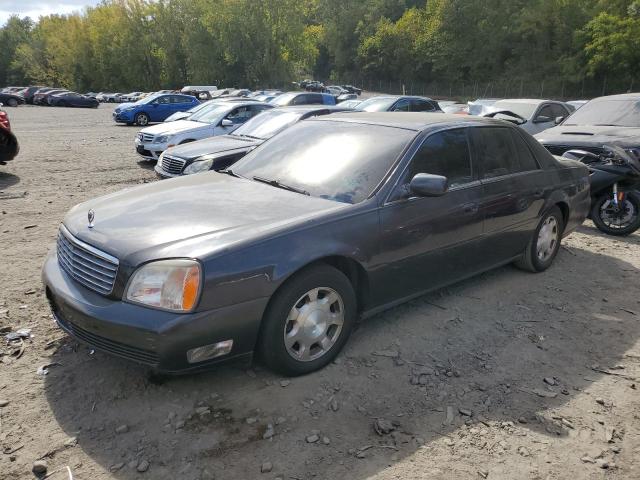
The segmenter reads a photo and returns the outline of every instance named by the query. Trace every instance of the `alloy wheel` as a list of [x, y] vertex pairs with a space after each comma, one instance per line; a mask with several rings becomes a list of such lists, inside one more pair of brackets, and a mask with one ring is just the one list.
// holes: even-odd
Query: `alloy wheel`
[[559, 236], [558, 222], [554, 216], [551, 215], [546, 218], [538, 232], [538, 237], [536, 245], [538, 259], [543, 262], [546, 262], [554, 253]]
[[309, 291], [299, 298], [290, 311], [284, 329], [284, 341], [288, 355], [296, 360], [306, 362], [315, 360], [323, 356], [333, 347], [340, 336], [344, 323], [344, 302], [340, 295], [333, 289], [326, 287], [319, 287]]

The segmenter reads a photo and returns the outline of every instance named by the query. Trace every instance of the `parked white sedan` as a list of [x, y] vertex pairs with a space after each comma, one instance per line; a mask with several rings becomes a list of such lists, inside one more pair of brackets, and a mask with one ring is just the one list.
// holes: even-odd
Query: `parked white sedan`
[[516, 124], [530, 134], [534, 135], [547, 129], [555, 126], [571, 114], [575, 109], [563, 102], [550, 100], [532, 99], [504, 99], [497, 101], [491, 105], [489, 112], [482, 115], [510, 121]]
[[192, 115], [187, 119], [164, 123], [144, 128], [138, 132], [135, 141], [136, 152], [147, 160], [156, 161], [164, 150], [174, 146], [214, 136], [229, 134], [249, 119], [267, 109], [273, 108], [272, 105], [254, 101], [232, 102], [211, 102], [207, 107]]

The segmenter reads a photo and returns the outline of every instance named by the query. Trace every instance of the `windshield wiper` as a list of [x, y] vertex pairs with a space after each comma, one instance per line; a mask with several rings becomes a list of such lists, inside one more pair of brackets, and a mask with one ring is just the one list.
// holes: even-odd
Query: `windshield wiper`
[[594, 126], [619, 126], [621, 125], [609, 124], [594, 124]]
[[273, 179], [269, 179], [258, 176], [252, 176], [253, 180], [273, 186], [279, 188], [309, 196], [311, 194], [305, 190], [301, 189], [291, 186], [285, 184], [277, 180]]
[[251, 139], [262, 140], [260, 137], [252, 136], [253, 135], [241, 134], [231, 133], [230, 136], [233, 136], [239, 138], [244, 138]]

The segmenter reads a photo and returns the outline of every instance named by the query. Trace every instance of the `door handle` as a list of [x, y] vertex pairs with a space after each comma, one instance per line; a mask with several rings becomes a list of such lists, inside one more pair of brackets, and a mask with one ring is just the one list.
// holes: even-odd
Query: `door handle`
[[544, 190], [542, 189], [538, 189], [533, 192], [533, 194], [535, 198], [539, 198], [543, 197], [544, 193]]
[[466, 214], [474, 214], [478, 212], [479, 206], [477, 203], [468, 203], [463, 205], [463, 212]]

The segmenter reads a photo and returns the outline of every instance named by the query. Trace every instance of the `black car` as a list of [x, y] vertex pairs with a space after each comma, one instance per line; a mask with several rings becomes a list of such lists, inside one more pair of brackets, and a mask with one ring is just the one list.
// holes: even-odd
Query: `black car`
[[437, 101], [426, 97], [412, 96], [400, 96], [387, 95], [372, 97], [363, 101], [355, 108], [360, 111], [373, 112], [442, 112]]
[[299, 121], [245, 156], [230, 170], [191, 175], [133, 188], [82, 203], [70, 210], [60, 227], [57, 247], [44, 262], [43, 279], [55, 318], [63, 330], [94, 347], [166, 372], [181, 372], [204, 368], [220, 361], [258, 353], [269, 367], [293, 375], [315, 371], [330, 362], [344, 346], [358, 316], [367, 316], [453, 282], [511, 262], [536, 273], [551, 266], [563, 238], [583, 222], [590, 205], [587, 167], [578, 162], [557, 160], [525, 132], [503, 121], [443, 114], [343, 113]]
[[0, 92], [0, 103], [12, 107], [16, 107], [21, 104], [25, 103], [25, 98], [20, 95], [12, 93], [6, 92]]
[[33, 98], [36, 92], [40, 90], [43, 87], [39, 86], [29, 86], [22, 90], [21, 94], [27, 104], [33, 104]]
[[271, 109], [258, 115], [247, 122], [229, 135], [217, 136], [173, 147], [165, 151], [160, 157], [155, 167], [155, 171], [162, 177], [171, 177], [227, 168], [237, 161], [253, 149], [286, 128], [301, 120], [313, 117], [348, 110], [337, 107], [312, 105], [312, 106], [283, 107]]
[[363, 90], [352, 85], [342, 85], [342, 89], [343, 87], [348, 93], [352, 93], [358, 95], [358, 96], [361, 95], [362, 91]]
[[614, 144], [632, 152], [636, 157], [640, 159], [640, 93], [631, 93], [618, 95], [606, 96], [593, 99], [574, 112], [559, 125], [538, 133], [536, 137], [552, 154], [561, 155], [570, 150], [574, 149], [585, 150], [600, 155], [607, 153], [602, 145], [609, 144]]
[[34, 94], [33, 99], [33, 105], [43, 105], [48, 106], [49, 104], [48, 100], [50, 96], [69, 91], [65, 89], [51, 88], [44, 88], [39, 90]]
[[48, 101], [49, 105], [53, 106], [64, 107], [98, 108], [99, 104], [98, 100], [75, 92], [65, 92], [49, 96]]

